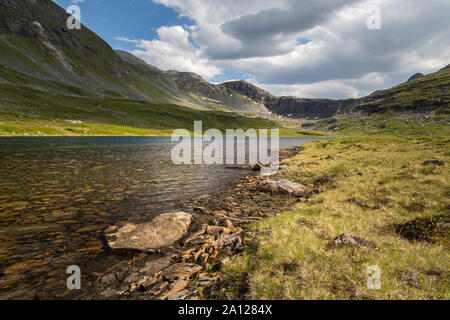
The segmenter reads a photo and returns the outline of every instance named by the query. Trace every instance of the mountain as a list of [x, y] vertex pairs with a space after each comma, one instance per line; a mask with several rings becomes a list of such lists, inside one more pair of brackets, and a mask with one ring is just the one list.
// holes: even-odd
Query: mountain
[[84, 26], [79, 30], [69, 30], [66, 25], [69, 14], [51, 0], [0, 0], [0, 135], [32, 134], [169, 134], [175, 128], [191, 128], [194, 120], [203, 119], [206, 126], [218, 128], [251, 127], [255, 128], [280, 126], [280, 122], [274, 121], [277, 115], [295, 119], [320, 120], [316, 123], [303, 123], [303, 125], [330, 131], [341, 130], [336, 122], [351, 118], [356, 114], [371, 116], [380, 114], [410, 112], [414, 113], [433, 112], [438, 115], [449, 115], [450, 65], [433, 74], [418, 77], [390, 89], [377, 91], [368, 96], [356, 99], [306, 99], [294, 97], [277, 97], [264, 90], [244, 81], [231, 81], [220, 84], [209, 83], [195, 73], [161, 70], [127, 52], [113, 49], [97, 35]]
[[244, 81], [236, 81], [228, 82], [221, 84], [231, 91], [247, 96], [256, 102], [264, 105], [272, 112], [281, 115], [297, 118], [318, 119], [328, 118], [343, 113], [351, 111], [363, 111], [371, 113], [388, 111], [389, 110], [396, 112], [411, 111], [419, 111], [443, 109], [449, 110], [450, 102], [450, 65], [435, 73], [419, 76], [417, 74], [404, 83], [387, 90], [379, 90], [368, 96], [356, 99], [344, 99], [340, 100], [322, 99], [305, 99], [294, 97], [277, 97]]
[[171, 71], [162, 71], [123, 51], [115, 51], [99, 37], [84, 26], [79, 30], [68, 30], [65, 25], [69, 15], [51, 0], [1, 0], [0, 5], [0, 61], [2, 82], [21, 85], [25, 83], [37, 88], [65, 94], [75, 94], [99, 97], [118, 97], [142, 100], [157, 103], [169, 103], [203, 109], [215, 109], [263, 113], [268, 113], [265, 108], [240, 95], [230, 95], [225, 88], [208, 83], [196, 74]]
[[294, 97], [278, 97], [274, 96], [268, 92], [248, 83], [244, 81], [233, 81], [224, 83], [221, 85], [232, 91], [247, 96], [257, 103], [265, 105], [270, 111], [279, 115], [296, 118], [307, 118], [311, 119], [326, 118], [330, 117], [340, 112], [349, 106], [355, 103], [354, 99], [333, 100], [329, 99], [305, 99]]

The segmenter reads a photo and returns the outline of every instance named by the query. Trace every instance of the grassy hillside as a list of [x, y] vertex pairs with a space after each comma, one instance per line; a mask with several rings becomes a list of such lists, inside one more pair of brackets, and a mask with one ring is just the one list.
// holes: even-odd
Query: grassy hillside
[[317, 121], [308, 121], [307, 128], [313, 128], [346, 136], [384, 134], [402, 136], [419, 135], [448, 136], [450, 133], [450, 68], [447, 67], [437, 72], [397, 86], [387, 90], [377, 92], [367, 97], [361, 99], [357, 105], [331, 118]]
[[[277, 216], [265, 219], [250, 228], [257, 233], [256, 239], [249, 238], [244, 252], [223, 269], [223, 285], [231, 297], [261, 299], [449, 299], [450, 279], [449, 227], [450, 157], [450, 142], [448, 138], [402, 138], [384, 137], [311, 142], [303, 147], [300, 154], [286, 163], [290, 166], [283, 176], [320, 190], [308, 200]], [[375, 243], [379, 248], [329, 247], [329, 242], [342, 233], [347, 233]], [[367, 268], [374, 265], [381, 269], [381, 290], [374, 290], [367, 287]], [[435, 159], [440, 161], [424, 164], [428, 159]]]
[[272, 128], [279, 127], [278, 123], [260, 118], [251, 118], [228, 112], [197, 110], [176, 105], [151, 103], [145, 101], [131, 100], [120, 98], [110, 98], [82, 97], [73, 95], [48, 92], [4, 84], [0, 84], [0, 135], [126, 135], [170, 135], [174, 129], [181, 128], [192, 130], [194, 121], [201, 119], [204, 123], [204, 128], [216, 128], [220, 129], [233, 128]]
[[279, 126], [271, 121], [252, 119], [258, 114], [268, 113], [266, 109], [243, 96], [230, 94], [225, 88], [207, 83], [198, 75], [173, 71], [168, 72], [160, 70], [125, 52], [115, 51], [97, 35], [84, 26], [79, 30], [68, 30], [66, 26], [67, 13], [51, 0], [19, 0], [0, 3], [0, 135], [35, 134], [56, 134], [60, 135], [85, 134], [93, 135], [100, 134], [169, 134], [170, 129], [193, 127], [193, 120], [204, 120], [206, 125], [219, 128]]

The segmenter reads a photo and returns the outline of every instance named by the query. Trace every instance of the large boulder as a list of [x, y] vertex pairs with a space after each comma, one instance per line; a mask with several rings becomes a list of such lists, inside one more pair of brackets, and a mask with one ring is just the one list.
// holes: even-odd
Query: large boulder
[[110, 249], [123, 251], [127, 250], [145, 252], [154, 252], [161, 248], [171, 245], [182, 237], [187, 231], [191, 223], [192, 216], [189, 213], [183, 212], [172, 213], [159, 215], [149, 222], [137, 224], [129, 222], [124, 223], [120, 223], [105, 230], [105, 238]]

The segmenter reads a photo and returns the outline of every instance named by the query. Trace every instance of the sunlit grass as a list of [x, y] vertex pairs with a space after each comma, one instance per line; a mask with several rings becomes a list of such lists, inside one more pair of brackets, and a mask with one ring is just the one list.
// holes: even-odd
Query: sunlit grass
[[[313, 196], [308, 203], [302, 203], [278, 216], [263, 220], [254, 228], [271, 231], [257, 236], [258, 246], [256, 250], [246, 252], [243, 257], [234, 260], [226, 269], [226, 274], [231, 277], [241, 273], [248, 273], [249, 298], [258, 299], [449, 299], [449, 283], [450, 253], [443, 243], [410, 241], [398, 235], [391, 226], [410, 221], [419, 217], [432, 217], [438, 215], [449, 215], [449, 152], [450, 140], [446, 138], [415, 138], [407, 139], [388, 137], [371, 138], [312, 142], [304, 146], [304, 150], [299, 155], [288, 162], [290, 167], [285, 174], [288, 178], [310, 185], [315, 184], [322, 192]], [[353, 248], [325, 249], [327, 241], [345, 232], [375, 242], [379, 249], [357, 249]], [[381, 290], [367, 289], [367, 266], [376, 265], [382, 269]], [[428, 159], [439, 159], [444, 161], [444, 165], [423, 166], [422, 162]], [[322, 185], [318, 181], [319, 177], [328, 177]]]

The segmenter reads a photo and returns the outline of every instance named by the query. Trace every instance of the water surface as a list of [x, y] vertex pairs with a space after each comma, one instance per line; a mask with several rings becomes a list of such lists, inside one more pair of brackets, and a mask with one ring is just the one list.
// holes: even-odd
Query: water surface
[[[213, 193], [246, 171], [231, 170], [222, 165], [174, 165], [169, 156], [174, 145], [168, 137], [9, 137], [0, 139], [0, 299], [15, 298], [56, 298], [71, 294], [66, 287], [66, 267], [73, 264], [81, 266], [84, 282], [95, 278], [96, 274], [118, 262], [122, 258], [106, 253], [102, 236], [103, 229], [123, 220], [146, 221], [153, 215], [173, 211], [197, 196]], [[312, 140], [312, 138], [280, 138], [280, 148], [293, 147]]]

